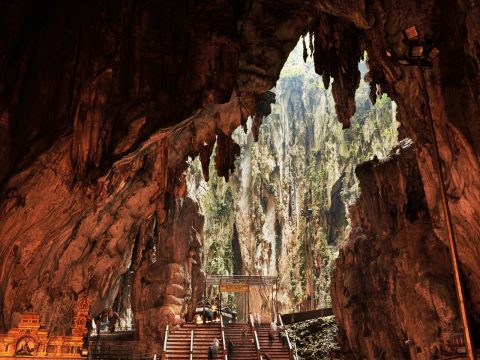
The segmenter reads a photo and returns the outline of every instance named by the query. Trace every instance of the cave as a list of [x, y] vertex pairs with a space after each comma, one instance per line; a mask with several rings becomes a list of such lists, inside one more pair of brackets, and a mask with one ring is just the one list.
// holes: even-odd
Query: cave
[[[246, 129], [253, 141], [274, 148], [273, 133], [262, 121], [275, 119], [275, 88], [288, 57], [300, 41], [304, 59], [311, 58], [320, 85], [331, 90], [335, 115], [345, 132], [354, 126], [369, 128], [373, 119], [351, 120], [363, 107], [355, 101], [362, 80], [368, 85], [371, 104], [381, 100], [384, 93], [396, 104], [397, 142], [389, 152], [357, 165], [359, 199], [348, 209], [349, 236], [341, 243], [331, 274], [330, 297], [336, 324], [340, 359], [407, 359], [474, 358], [475, 345], [480, 346], [480, 224], [480, 162], [480, 8], [476, 0], [427, 1], [329, 1], [258, 0], [214, 1], [46, 1], [19, 0], [0, 3], [0, 215], [0, 358], [34, 354], [45, 357], [55, 347], [67, 353], [85, 333], [85, 325], [114, 307], [127, 326], [136, 329], [129, 350], [135, 354], [161, 354], [167, 325], [174, 329], [202, 296], [203, 229], [207, 227], [198, 202], [191, 198], [191, 162], [198, 161], [197, 169], [204, 181], [235, 181], [235, 165], [242, 153], [234, 133]], [[269, 252], [281, 253], [284, 230], [282, 219], [271, 220]], [[233, 254], [243, 251], [241, 237], [246, 230], [236, 221], [230, 243]], [[234, 255], [231, 268], [242, 274], [250, 270]], [[300, 204], [287, 200], [284, 213], [294, 216]], [[258, 205], [267, 210], [273, 189], [264, 186], [265, 200]], [[317, 213], [305, 203], [300, 205], [304, 220]], [[300, 122], [291, 122], [292, 142], [297, 140]], [[332, 244], [341, 235], [332, 230], [326, 236]], [[339, 206], [333, 206], [324, 217], [334, 219]], [[358, 69], [361, 60], [365, 60], [365, 74]], [[315, 200], [318, 194], [312, 191], [305, 199]], [[295, 185], [285, 191], [293, 199]], [[274, 261], [269, 265], [278, 271], [282, 266]], [[465, 301], [458, 301], [460, 283]], [[459, 256], [451, 256], [453, 242]], [[335, 188], [343, 187], [341, 175]]]

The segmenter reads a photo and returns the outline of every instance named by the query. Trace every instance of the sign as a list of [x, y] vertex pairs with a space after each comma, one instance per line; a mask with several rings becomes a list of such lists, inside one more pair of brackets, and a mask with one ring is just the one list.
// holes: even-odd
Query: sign
[[248, 290], [249, 288], [247, 283], [237, 283], [235, 284], [227, 283], [225, 284], [220, 284], [220, 292], [248, 292]]

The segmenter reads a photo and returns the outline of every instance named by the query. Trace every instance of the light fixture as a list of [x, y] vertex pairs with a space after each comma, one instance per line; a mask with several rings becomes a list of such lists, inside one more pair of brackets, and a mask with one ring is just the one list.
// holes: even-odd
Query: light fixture
[[200, 315], [199, 313], [196, 318], [196, 324], [202, 324], [203, 321], [201, 316]]
[[403, 55], [397, 56], [394, 55], [391, 50], [386, 50], [386, 55], [393, 60], [405, 66], [415, 66], [423, 68], [432, 68], [432, 60], [438, 56], [439, 50], [435, 47], [431, 38], [420, 38], [417, 30], [415, 26], [408, 27], [402, 32], [404, 37], [402, 42], [406, 45], [406, 49]]
[[417, 39], [419, 35], [417, 30], [416, 27], [417, 26], [411, 26], [405, 29], [404, 28], [403, 34], [406, 39], [411, 40]]
[[461, 277], [459, 261], [453, 225], [449, 208], [441, 165], [436, 136], [425, 77], [425, 69], [431, 68], [433, 64], [432, 60], [438, 56], [439, 50], [434, 45], [433, 39], [429, 38], [421, 39], [415, 26], [410, 26], [403, 31], [404, 38], [403, 43], [407, 45], [407, 49], [404, 55], [395, 57], [388, 50], [387, 54], [393, 60], [404, 66], [416, 66], [419, 70], [421, 78], [432, 140], [433, 148], [433, 157], [435, 169], [437, 173], [440, 190], [442, 208], [445, 220], [446, 228], [448, 236], [450, 254], [454, 276], [455, 287], [463, 326], [466, 349], [468, 360], [475, 360], [475, 350], [468, 317], [465, 304], [465, 296]]
[[432, 60], [436, 58], [438, 56], [439, 52], [438, 48], [434, 47], [430, 50], [430, 51], [428, 55], [428, 57]]
[[424, 50], [424, 46], [422, 45], [416, 45], [411, 47], [411, 52], [410, 56], [415, 57], [422, 57], [423, 55]]

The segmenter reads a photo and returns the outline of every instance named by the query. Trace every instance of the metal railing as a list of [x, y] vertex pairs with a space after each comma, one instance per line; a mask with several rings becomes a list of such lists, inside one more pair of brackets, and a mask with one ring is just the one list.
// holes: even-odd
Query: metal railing
[[190, 345], [190, 360], [193, 360], [193, 352], [194, 336], [194, 330], [191, 330]]
[[224, 327], [223, 318], [220, 314], [220, 319], [221, 333], [222, 341], [223, 345], [224, 357], [225, 360], [228, 360], [226, 345], [225, 338], [225, 334]]
[[253, 337], [254, 340], [257, 353], [257, 360], [262, 360], [263, 358], [261, 354], [260, 346], [256, 330], [254, 323], [253, 316], [252, 314], [249, 314], [249, 321]]
[[289, 355], [290, 359], [297, 360], [298, 360], [298, 357], [295, 350], [295, 353], [294, 351], [288, 334], [288, 330], [283, 323], [283, 321], [281, 315], [282, 314], [278, 314], [278, 321], [281, 328], [282, 329], [283, 329], [286, 339], [287, 345], [287, 347], [289, 351]]
[[166, 327], [164, 341], [162, 353], [162, 357], [161, 355], [162, 360], [166, 360], [167, 347], [169, 331], [169, 326], [167, 323]]

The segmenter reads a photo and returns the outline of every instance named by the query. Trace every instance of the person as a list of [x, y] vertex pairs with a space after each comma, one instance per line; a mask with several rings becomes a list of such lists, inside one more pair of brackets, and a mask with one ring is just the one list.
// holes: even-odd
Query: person
[[216, 338], [215, 338], [210, 346], [209, 345], [208, 352], [208, 358], [209, 360], [213, 360], [217, 358], [219, 346], [219, 340]]
[[288, 344], [286, 332], [285, 331], [281, 331], [280, 335], [282, 344], [282, 349], [284, 349], [288, 348]]
[[276, 334], [278, 330], [278, 327], [275, 321], [272, 321], [270, 325], [270, 327]]
[[101, 325], [101, 315], [98, 315], [94, 317], [94, 321], [96, 329], [97, 335], [97, 341], [100, 337]]
[[272, 347], [272, 345], [276, 335], [276, 332], [271, 328], [270, 327], [268, 335], [269, 343], [269, 347]]
[[261, 317], [259, 313], [255, 313], [255, 325], [258, 327], [262, 326], [261, 325]]
[[91, 318], [87, 318], [86, 323], [86, 327], [87, 331], [84, 336], [83, 339], [83, 346], [85, 349], [89, 349], [90, 341], [90, 336], [92, 329], [92, 320]]
[[271, 360], [271, 358], [269, 354], [267, 353], [263, 353], [261, 354], [264, 359], [267, 360]]
[[112, 333], [116, 330], [115, 329], [116, 323], [119, 318], [119, 314], [116, 312], [111, 308], [110, 308], [108, 312], [108, 324], [109, 332]]
[[210, 321], [210, 323], [213, 319], [213, 313], [210, 309], [206, 309], [204, 313], [204, 319], [205, 323]]
[[231, 339], [228, 339], [227, 345], [228, 355], [230, 357], [232, 357], [232, 354], [234, 350], [235, 345], [234, 344]]
[[242, 330], [242, 344], [246, 344], [245, 343], [247, 336], [248, 329], [247, 326], [244, 326]]

